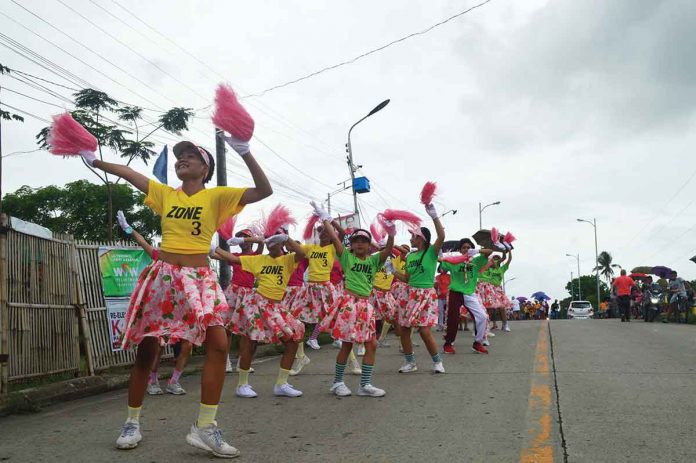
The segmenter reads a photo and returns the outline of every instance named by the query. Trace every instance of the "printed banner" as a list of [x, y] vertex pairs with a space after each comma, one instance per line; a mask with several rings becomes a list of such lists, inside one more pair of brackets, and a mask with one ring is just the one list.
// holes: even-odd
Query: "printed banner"
[[133, 291], [139, 275], [145, 267], [151, 263], [151, 259], [144, 250], [137, 248], [116, 248], [100, 247], [98, 253], [102, 278], [104, 297], [129, 297]]
[[361, 228], [360, 219], [358, 214], [353, 213], [353, 214], [344, 215], [337, 218], [341, 226], [345, 231], [344, 246], [349, 247], [350, 243], [350, 236], [356, 228]]
[[109, 332], [111, 343], [111, 347], [114, 352], [122, 350], [122, 341], [125, 328], [125, 319], [130, 299], [128, 296], [123, 298], [106, 298], [107, 319], [109, 327]]

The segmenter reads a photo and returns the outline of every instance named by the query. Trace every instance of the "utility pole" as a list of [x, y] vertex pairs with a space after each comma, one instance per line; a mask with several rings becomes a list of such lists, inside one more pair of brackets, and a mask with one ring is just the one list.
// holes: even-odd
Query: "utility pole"
[[330, 216], [331, 213], [331, 193], [327, 194], [327, 207], [328, 211], [327, 211]]
[[[227, 169], [226, 171], [225, 143], [222, 137], [223, 135], [223, 131], [219, 129], [215, 129], [216, 168], [217, 170], [217, 186], [227, 186]], [[223, 260], [219, 262], [219, 281], [221, 288], [225, 289], [229, 284], [231, 276], [230, 264]], [[225, 240], [219, 237], [219, 247], [226, 251], [229, 251], [229, 247]]]

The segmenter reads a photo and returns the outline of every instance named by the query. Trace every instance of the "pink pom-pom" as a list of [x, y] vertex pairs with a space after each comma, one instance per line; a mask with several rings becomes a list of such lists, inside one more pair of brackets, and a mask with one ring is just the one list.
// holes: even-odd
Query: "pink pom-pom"
[[408, 211], [388, 209], [382, 213], [378, 215], [378, 219], [381, 225], [384, 227], [384, 220], [397, 221], [401, 221], [405, 223], [409, 228], [416, 228], [420, 227], [421, 223], [421, 219], [416, 215]]
[[373, 239], [376, 243], [380, 243], [384, 237], [384, 231], [381, 225], [377, 220], [370, 225], [370, 231], [372, 235]]
[[312, 238], [314, 233], [314, 228], [317, 223], [320, 219], [319, 217], [313, 214], [309, 217], [309, 218], [304, 230], [303, 234], [303, 238], [304, 240], [308, 240]]
[[421, 203], [424, 205], [432, 204], [432, 201], [436, 193], [437, 186], [435, 182], [428, 181], [422, 189], [420, 196]]
[[491, 240], [494, 244], [498, 242], [500, 238], [499, 233], [496, 227], [493, 227], [490, 232], [491, 238]]
[[254, 121], [247, 111], [239, 102], [233, 89], [228, 85], [224, 84], [220, 84], [216, 90], [215, 101], [215, 111], [212, 117], [213, 124], [219, 128], [230, 133], [235, 137], [243, 141], [249, 141], [253, 135], [254, 129]]
[[266, 220], [263, 228], [264, 236], [269, 237], [278, 233], [278, 230], [282, 227], [297, 224], [296, 220], [291, 216], [288, 207], [278, 204], [271, 212]]
[[461, 254], [463, 255], [453, 256], [447, 256], [442, 259], [443, 262], [447, 262], [456, 265], [466, 262], [470, 261], [472, 259], [467, 255]]
[[67, 112], [59, 115], [53, 116], [53, 121], [47, 138], [47, 142], [50, 147], [49, 152], [53, 154], [66, 156], [70, 155], [77, 156], [82, 151], [96, 152], [98, 148], [98, 144], [97, 139], [73, 118], [70, 113]]
[[226, 241], [232, 238], [234, 229], [236, 222], [237, 217], [235, 214], [225, 221], [218, 230], [220, 237]]
[[516, 240], [516, 238], [511, 232], [507, 232], [504, 238], [503, 237], [503, 241], [509, 244]]

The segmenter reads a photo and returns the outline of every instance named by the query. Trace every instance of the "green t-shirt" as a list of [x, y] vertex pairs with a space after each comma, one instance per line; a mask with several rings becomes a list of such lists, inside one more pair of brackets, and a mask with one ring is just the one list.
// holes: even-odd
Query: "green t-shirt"
[[350, 291], [358, 295], [366, 297], [370, 295], [372, 289], [374, 276], [378, 269], [383, 265], [380, 261], [380, 253], [371, 254], [364, 260], [357, 257], [346, 249], [338, 259], [344, 273], [345, 288]]
[[471, 295], [475, 293], [477, 283], [479, 276], [479, 270], [488, 263], [488, 258], [483, 255], [478, 255], [469, 262], [465, 262], [460, 264], [454, 264], [443, 261], [440, 266], [445, 270], [450, 272], [451, 276], [450, 291], [458, 292], [467, 295]]
[[[426, 251], [415, 252], [408, 254], [406, 262], [406, 270], [409, 276], [408, 284], [412, 287], [417, 288], [432, 288], [434, 285], [434, 278], [437, 266], [437, 253], [432, 245]], [[425, 256], [422, 255], [425, 252]]]
[[491, 267], [480, 275], [479, 278], [482, 281], [487, 282], [495, 286], [501, 286], [505, 273], [508, 269], [510, 267], [506, 264], [498, 267]]

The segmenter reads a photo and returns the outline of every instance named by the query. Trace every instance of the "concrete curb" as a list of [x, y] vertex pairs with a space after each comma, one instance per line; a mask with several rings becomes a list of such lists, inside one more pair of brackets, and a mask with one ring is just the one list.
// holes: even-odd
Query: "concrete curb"
[[[79, 399], [115, 390], [127, 388], [130, 373], [112, 374], [107, 374], [90, 377], [82, 377], [18, 391], [9, 394], [0, 398], [0, 416], [4, 416], [19, 413], [36, 413], [47, 407], [60, 403]], [[185, 375], [198, 373], [203, 369], [204, 356], [191, 357], [186, 367]], [[279, 355], [279, 348], [274, 345], [258, 346], [255, 356], [255, 359]], [[165, 365], [159, 371], [160, 378], [169, 377], [173, 369], [172, 365]], [[232, 363], [236, 363], [236, 358], [231, 358]]]

